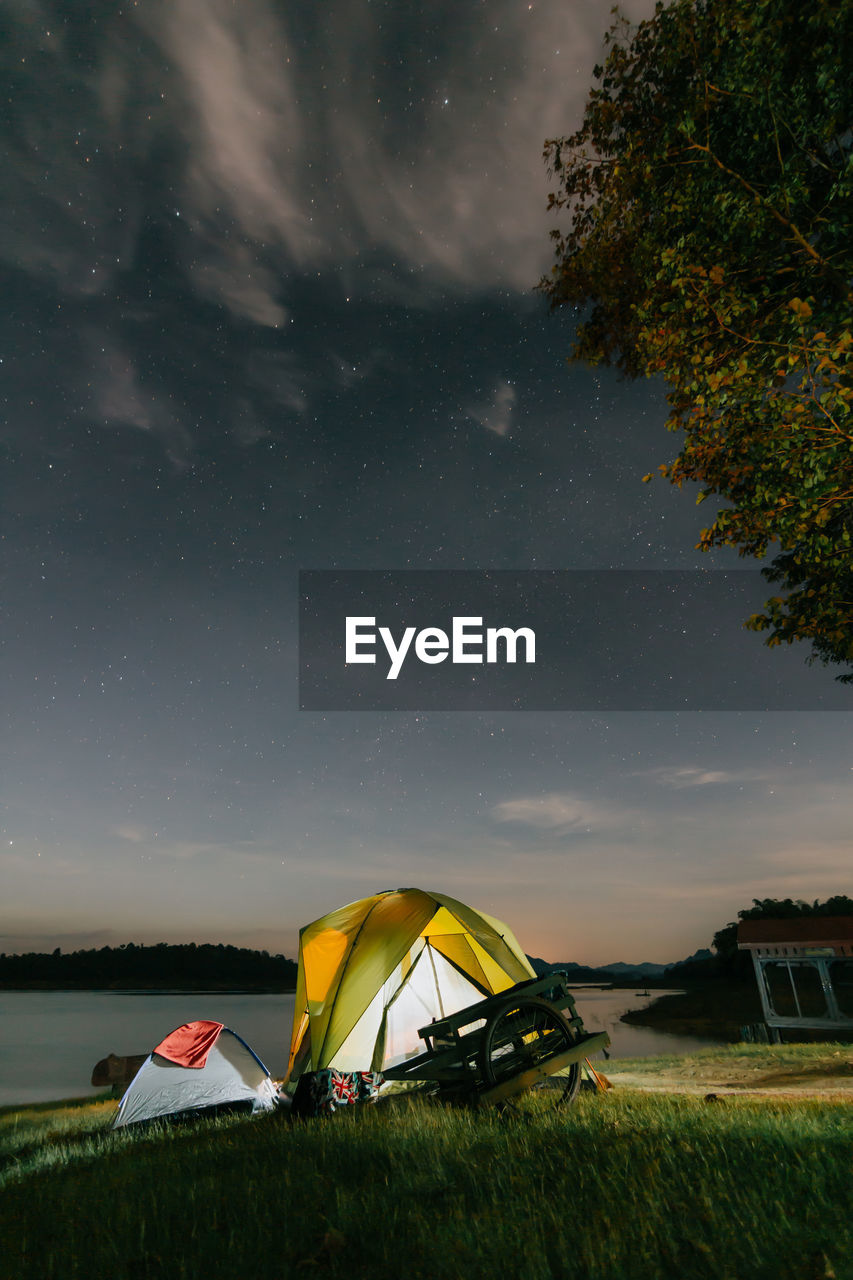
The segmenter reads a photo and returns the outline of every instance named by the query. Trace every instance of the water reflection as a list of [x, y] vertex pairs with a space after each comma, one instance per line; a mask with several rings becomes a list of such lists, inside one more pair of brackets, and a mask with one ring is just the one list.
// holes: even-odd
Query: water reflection
[[4, 1030], [0, 1050], [0, 1105], [94, 1095], [101, 1092], [89, 1086], [94, 1064], [111, 1052], [120, 1056], [146, 1053], [178, 1025], [191, 1020], [219, 1020], [242, 1036], [275, 1076], [287, 1067], [294, 996], [214, 993], [0, 992], [0, 1021]]
[[615, 1058], [646, 1057], [662, 1054], [688, 1054], [720, 1042], [709, 1038], [663, 1032], [655, 1029], [630, 1025], [619, 1021], [622, 1013], [647, 1007], [657, 997], [672, 992], [656, 990], [644, 995], [628, 990], [616, 990], [578, 986], [573, 989], [578, 1010], [588, 1031], [607, 1030], [611, 1039], [610, 1055]]
[[[0, 1106], [98, 1094], [89, 1084], [94, 1064], [112, 1051], [119, 1056], [144, 1053], [178, 1025], [198, 1018], [220, 1021], [242, 1035], [275, 1076], [285, 1073], [295, 996], [219, 993], [0, 992], [0, 1021], [4, 1030], [0, 1048]], [[607, 1030], [611, 1037], [613, 1057], [650, 1056], [659, 1053], [686, 1053], [714, 1042], [695, 1037], [675, 1035], [619, 1023], [620, 1013], [647, 1005], [656, 994], [641, 997], [633, 992], [577, 987], [575, 991], [580, 1012], [589, 1030]]]

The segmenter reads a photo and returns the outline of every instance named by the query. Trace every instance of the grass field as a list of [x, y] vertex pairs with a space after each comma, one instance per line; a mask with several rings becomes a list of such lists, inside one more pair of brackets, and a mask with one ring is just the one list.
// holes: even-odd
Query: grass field
[[659, 1056], [652, 1059], [619, 1059], [605, 1066], [616, 1085], [660, 1091], [701, 1094], [715, 1092], [723, 1096], [728, 1094], [826, 1097], [847, 1094], [853, 1103], [853, 1045], [827, 1044], [769, 1045], [740, 1043], [684, 1055]]
[[[424, 1100], [393, 1101], [320, 1120], [290, 1123], [280, 1115], [109, 1133], [114, 1104], [101, 1102], [7, 1109], [0, 1114], [0, 1171], [5, 1181], [0, 1207], [0, 1272], [4, 1277], [109, 1280], [248, 1276], [268, 1280], [299, 1276], [492, 1280], [703, 1278], [718, 1280], [853, 1280], [851, 1165], [853, 1109], [846, 1101], [726, 1098], [722, 1105], [697, 1097], [647, 1094], [618, 1087], [606, 1095], [583, 1094], [564, 1112], [533, 1096], [515, 1112], [449, 1110]], [[802, 1072], [803, 1054], [761, 1047], [763, 1067]]]

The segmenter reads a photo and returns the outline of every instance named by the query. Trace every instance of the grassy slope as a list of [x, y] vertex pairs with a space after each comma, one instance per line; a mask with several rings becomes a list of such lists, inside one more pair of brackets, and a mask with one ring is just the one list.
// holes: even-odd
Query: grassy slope
[[212, 1122], [163, 1130], [109, 1134], [110, 1103], [0, 1113], [0, 1152], [13, 1162], [0, 1209], [0, 1275], [18, 1278], [56, 1276], [66, 1280], [252, 1276], [260, 1280], [299, 1276], [443, 1279], [524, 1275], [529, 1280], [583, 1276], [585, 1280], [658, 1277], [799, 1280], [814, 1277], [853, 1278], [849, 1161], [853, 1116], [850, 1106], [817, 1101], [796, 1103], [735, 1101], [721, 1108], [698, 1099], [653, 1096], [617, 1089], [605, 1097], [584, 1096], [562, 1113], [534, 1098], [514, 1115], [452, 1111], [436, 1105], [402, 1102], [291, 1126], [279, 1117]]

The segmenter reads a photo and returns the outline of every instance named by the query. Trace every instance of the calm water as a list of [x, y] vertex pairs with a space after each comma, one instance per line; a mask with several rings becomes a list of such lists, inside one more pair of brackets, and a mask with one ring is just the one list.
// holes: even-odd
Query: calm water
[[[0, 1106], [98, 1094], [89, 1084], [94, 1064], [112, 1051], [117, 1055], [144, 1054], [181, 1023], [201, 1019], [220, 1021], [243, 1037], [276, 1077], [285, 1073], [295, 996], [209, 993], [164, 994], [97, 992], [0, 992]], [[627, 991], [576, 988], [577, 1005], [588, 1030], [607, 1030], [612, 1038], [612, 1057], [650, 1056], [659, 1053], [687, 1053], [714, 1042], [693, 1037], [677, 1036], [619, 1023], [620, 1013], [645, 1006], [652, 999]]]

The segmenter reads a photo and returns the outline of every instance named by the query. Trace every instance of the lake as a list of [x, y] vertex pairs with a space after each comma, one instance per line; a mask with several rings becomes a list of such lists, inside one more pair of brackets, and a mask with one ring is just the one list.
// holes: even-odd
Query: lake
[[[112, 1052], [120, 1056], [146, 1053], [178, 1025], [193, 1020], [220, 1021], [244, 1038], [275, 1077], [283, 1074], [287, 1066], [294, 1002], [294, 994], [153, 993], [65, 991], [61, 992], [0, 992], [0, 1106], [96, 1095], [89, 1082], [95, 1063]], [[575, 989], [578, 1008], [588, 1030], [606, 1030], [611, 1036], [613, 1057], [651, 1056], [663, 1053], [689, 1053], [716, 1042], [627, 1025], [618, 1021], [623, 1011], [645, 1007], [657, 994], [641, 996], [633, 992], [579, 987]]]

